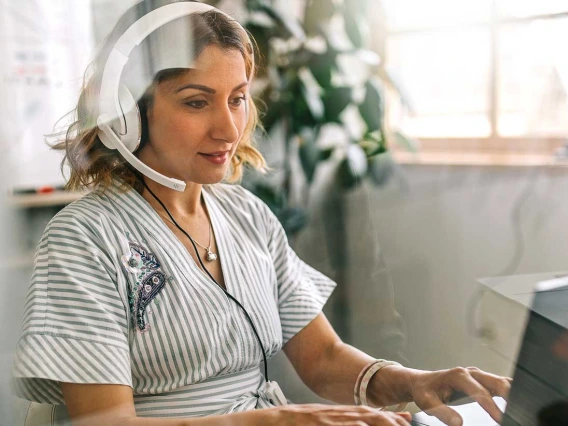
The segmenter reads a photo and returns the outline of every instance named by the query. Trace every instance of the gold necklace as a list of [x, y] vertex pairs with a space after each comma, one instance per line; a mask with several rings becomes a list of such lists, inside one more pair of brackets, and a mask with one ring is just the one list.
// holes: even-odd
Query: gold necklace
[[[217, 260], [218, 255], [214, 253], [211, 249], [212, 244], [211, 243], [211, 237], [213, 233], [212, 230], [212, 225], [209, 219], [209, 236], [208, 247], [202, 245], [189, 235], [189, 233], [187, 234], [192, 241], [196, 244], [202, 248], [206, 250], [206, 259], [211, 262]], [[178, 226], [170, 217], [165, 215], [159, 211], [155, 210], [159, 215], [166, 219], [175, 226]]]

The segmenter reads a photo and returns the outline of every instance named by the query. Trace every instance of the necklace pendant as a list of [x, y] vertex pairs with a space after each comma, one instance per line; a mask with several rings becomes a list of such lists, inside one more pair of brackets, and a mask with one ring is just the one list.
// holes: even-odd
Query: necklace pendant
[[213, 253], [210, 248], [206, 248], [207, 254], [206, 259], [211, 262], [217, 260], [218, 257], [217, 254]]

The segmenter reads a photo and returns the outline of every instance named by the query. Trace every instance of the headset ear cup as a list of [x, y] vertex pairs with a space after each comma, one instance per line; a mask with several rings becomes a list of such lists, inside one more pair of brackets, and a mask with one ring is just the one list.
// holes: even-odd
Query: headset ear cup
[[119, 100], [122, 117], [119, 118], [121, 128], [118, 135], [123, 143], [130, 152], [134, 152], [139, 147], [141, 138], [141, 123], [140, 112], [137, 104], [129, 90], [122, 84], [119, 85]]

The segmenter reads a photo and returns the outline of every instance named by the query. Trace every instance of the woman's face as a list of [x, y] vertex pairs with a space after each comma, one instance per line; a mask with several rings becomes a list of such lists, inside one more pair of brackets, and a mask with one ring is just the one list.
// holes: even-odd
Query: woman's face
[[220, 182], [224, 178], [247, 122], [245, 106], [248, 89], [247, 76], [244, 59], [237, 49], [224, 50], [212, 45], [205, 48], [196, 60], [193, 68], [180, 77], [160, 83], [155, 90], [153, 102], [148, 111], [149, 140], [138, 153], [140, 160], [164, 175], [188, 182], [207, 184]]

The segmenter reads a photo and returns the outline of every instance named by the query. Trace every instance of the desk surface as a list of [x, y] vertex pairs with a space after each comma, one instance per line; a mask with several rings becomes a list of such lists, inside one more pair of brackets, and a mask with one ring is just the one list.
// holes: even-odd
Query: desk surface
[[567, 276], [568, 271], [559, 271], [555, 272], [549, 272], [533, 274], [517, 275], [498, 277], [479, 278], [477, 281], [484, 286], [486, 290], [491, 291], [530, 308], [533, 298], [535, 285], [540, 282]]

